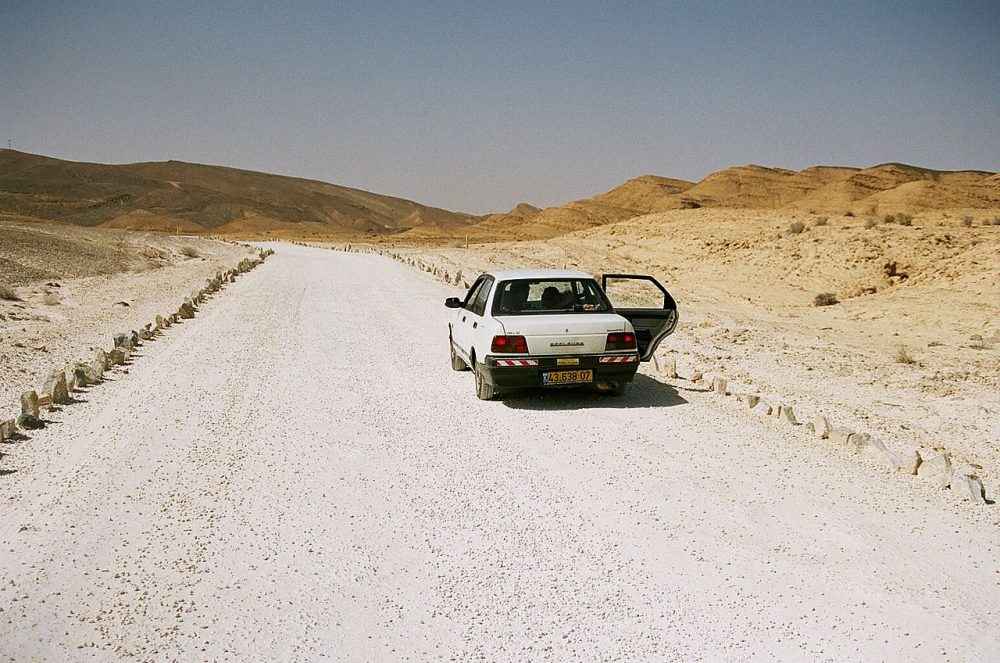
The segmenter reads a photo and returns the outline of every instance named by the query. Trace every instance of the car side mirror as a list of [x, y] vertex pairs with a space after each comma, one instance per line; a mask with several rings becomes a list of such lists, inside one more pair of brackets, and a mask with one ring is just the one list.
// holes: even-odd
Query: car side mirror
[[445, 306], [449, 308], [462, 308], [463, 305], [462, 300], [456, 297], [450, 297], [445, 300]]

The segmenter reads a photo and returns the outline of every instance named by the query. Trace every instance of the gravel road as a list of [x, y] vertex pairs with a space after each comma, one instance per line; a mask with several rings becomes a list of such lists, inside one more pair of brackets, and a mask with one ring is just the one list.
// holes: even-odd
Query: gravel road
[[145, 345], [130, 367], [51, 416], [51, 425], [25, 441], [4, 445], [0, 529], [0, 657], [9, 660], [628, 660], [995, 660], [1000, 653], [1000, 549], [996, 506], [974, 508], [908, 477], [889, 475], [799, 430], [756, 418], [710, 393], [653, 379], [647, 366], [623, 399], [567, 391], [523, 394], [492, 403], [475, 399], [471, 374], [450, 371], [446, 339], [448, 287], [386, 258], [280, 245], [276, 255], [205, 304], [202, 313]]

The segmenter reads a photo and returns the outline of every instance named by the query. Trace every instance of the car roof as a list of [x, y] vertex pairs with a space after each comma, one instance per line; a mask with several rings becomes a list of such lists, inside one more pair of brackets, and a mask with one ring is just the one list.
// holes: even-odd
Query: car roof
[[491, 270], [484, 273], [494, 277], [497, 281], [520, 279], [561, 279], [570, 278], [577, 279], [581, 278], [586, 279], [593, 279], [593, 276], [577, 270], [559, 269], [520, 269], [516, 270]]

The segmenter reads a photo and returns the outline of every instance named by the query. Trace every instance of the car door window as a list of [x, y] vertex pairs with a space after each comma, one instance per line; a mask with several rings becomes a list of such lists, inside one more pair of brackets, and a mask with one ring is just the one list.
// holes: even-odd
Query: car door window
[[478, 291], [472, 303], [469, 308], [470, 312], [482, 317], [485, 314], [486, 304], [493, 281], [491, 278], [485, 278]]
[[639, 308], [660, 309], [669, 308], [664, 291], [660, 285], [654, 281], [632, 276], [618, 277], [608, 275], [604, 281], [604, 290], [613, 305], [617, 308]]
[[602, 278], [602, 287], [611, 299], [617, 313], [628, 320], [632, 325], [636, 335], [637, 344], [641, 361], [649, 361], [660, 342], [675, 330], [678, 320], [677, 305], [670, 293], [654, 277], [647, 275], [619, 274], [604, 274]]
[[470, 289], [463, 303], [463, 308], [470, 310], [474, 304], [480, 292], [483, 288], [487, 281], [486, 277], [482, 277], [476, 281]]

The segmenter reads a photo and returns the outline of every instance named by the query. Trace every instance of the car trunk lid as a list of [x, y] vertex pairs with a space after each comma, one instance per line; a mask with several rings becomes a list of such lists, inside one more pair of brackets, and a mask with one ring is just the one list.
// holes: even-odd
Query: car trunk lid
[[526, 338], [529, 353], [533, 355], [551, 355], [594, 354], [604, 352], [608, 333], [626, 331], [626, 321], [620, 316], [610, 313], [569, 313], [557, 314], [502, 316], [497, 318], [508, 335], [521, 335]]

